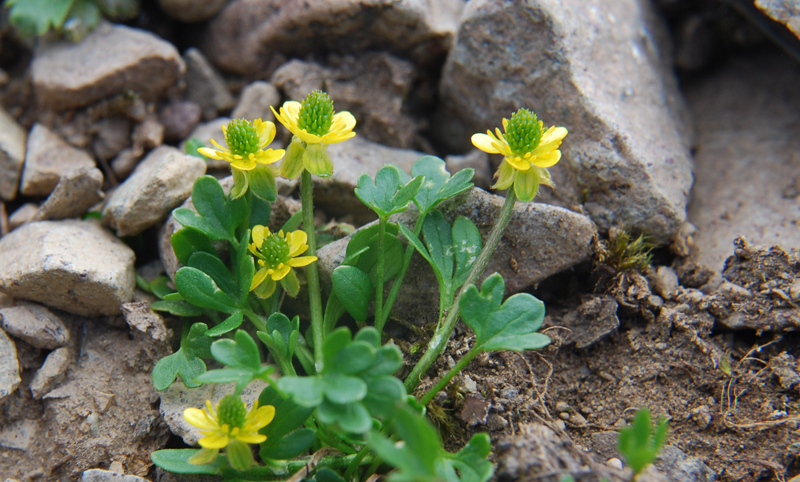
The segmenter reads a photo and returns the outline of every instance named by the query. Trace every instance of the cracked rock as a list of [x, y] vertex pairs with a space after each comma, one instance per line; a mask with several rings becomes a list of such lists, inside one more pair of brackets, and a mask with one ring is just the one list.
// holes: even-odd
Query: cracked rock
[[95, 167], [95, 161], [84, 151], [73, 147], [46, 127], [37, 123], [33, 127], [28, 138], [28, 146], [22, 178], [20, 192], [27, 196], [47, 196], [54, 190], [61, 178], [65, 176], [70, 172], [80, 168], [91, 169]]
[[0, 200], [10, 201], [15, 199], [22, 169], [25, 158], [26, 140], [26, 132], [4, 109], [0, 108]]
[[104, 193], [102, 192], [103, 178], [102, 172], [96, 168], [82, 167], [69, 172], [62, 176], [55, 188], [40, 208], [32, 220], [53, 220], [79, 217], [86, 213], [89, 209], [104, 199]]
[[70, 338], [70, 332], [62, 320], [47, 308], [34, 303], [20, 301], [13, 307], [0, 309], [2, 328], [8, 333], [38, 348], [53, 349], [66, 345]]

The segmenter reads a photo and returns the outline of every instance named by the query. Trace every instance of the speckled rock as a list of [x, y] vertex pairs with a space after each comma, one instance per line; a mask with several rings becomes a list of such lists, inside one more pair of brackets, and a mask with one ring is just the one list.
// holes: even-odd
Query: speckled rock
[[190, 102], [175, 102], [166, 106], [161, 112], [159, 117], [160, 121], [164, 126], [164, 139], [168, 141], [178, 141], [186, 139], [201, 119], [202, 112], [200, 108], [196, 103]]
[[12, 230], [28, 222], [32, 221], [39, 211], [39, 207], [34, 203], [25, 203], [10, 215], [8, 220], [9, 230]]
[[89, 469], [91, 470], [84, 471], [79, 482], [149, 482], [149, 480], [138, 476], [122, 473], [118, 473], [114, 471], [99, 469]]
[[177, 149], [167, 146], [161, 146], [150, 153], [137, 167], [129, 178], [115, 190], [109, 199], [103, 211], [103, 220], [117, 230], [119, 236], [135, 235], [165, 219], [174, 208], [178, 206], [190, 195], [194, 181], [205, 173], [206, 163], [200, 158], [184, 154]]
[[800, 39], [800, 4], [795, 0], [755, 0], [755, 6], [774, 20], [783, 24]]
[[16, 349], [14, 342], [10, 340], [4, 331], [0, 329], [0, 402], [17, 389], [21, 381]]
[[217, 117], [219, 111], [226, 111], [235, 107], [236, 101], [221, 76], [200, 51], [195, 48], [188, 48], [183, 57], [186, 67], [185, 81], [186, 85], [186, 99], [200, 106], [204, 118], [209, 120]]
[[91, 169], [95, 167], [95, 161], [84, 151], [71, 146], [59, 136], [51, 131], [46, 127], [38, 123], [33, 126], [28, 139], [20, 190], [25, 196], [48, 196], [56, 186], [61, 178], [71, 171], [81, 168]]
[[212, 61], [223, 69], [241, 74], [254, 74], [268, 63], [272, 53], [279, 52], [288, 55], [304, 55], [314, 51], [342, 51], [387, 50], [404, 55], [421, 64], [429, 64], [439, 59], [450, 46], [464, 0], [322, 0], [311, 2], [285, 2], [281, 0], [238, 0], [230, 2], [220, 14], [211, 21], [207, 34], [203, 39], [202, 48]]
[[274, 85], [270, 83], [262, 81], [255, 81], [243, 89], [238, 102], [231, 115], [232, 118], [243, 118], [251, 122], [258, 118], [265, 120], [274, 121], [274, 116], [270, 108], [272, 106], [278, 110], [281, 98], [280, 94]]
[[441, 109], [433, 126], [440, 140], [453, 149], [467, 150], [471, 134], [493, 129], [520, 107], [534, 109], [545, 124], [565, 126], [571, 132], [562, 145], [563, 160], [551, 169], [557, 190], [543, 190], [540, 200], [566, 206], [580, 203], [602, 231], [614, 226], [647, 231], [658, 242], [667, 242], [684, 221], [692, 177], [688, 135], [690, 128], [671, 67], [665, 32], [647, 0], [598, 1], [574, 0], [471, 0], [465, 8], [455, 45], [445, 63], [440, 86]]
[[31, 393], [34, 399], [40, 399], [44, 395], [57, 386], [64, 378], [64, 376], [72, 360], [70, 349], [66, 347], [62, 347], [54, 350], [48, 355], [42, 367], [38, 369], [30, 385]]
[[40, 105], [56, 110], [61, 110], [88, 105], [100, 99], [118, 94], [130, 89], [146, 97], [156, 97], [172, 86], [186, 68], [175, 47], [151, 33], [121, 25], [103, 23], [78, 43], [63, 41], [46, 46], [37, 52], [32, 62], [31, 71], [33, 86]]
[[49, 349], [54, 349], [65, 345], [70, 340], [70, 333], [63, 321], [48, 309], [38, 304], [20, 301], [13, 307], [0, 309], [0, 315], [3, 329], [8, 333], [38, 348]]
[[209, 19], [216, 15], [225, 5], [228, 0], [158, 0], [158, 4], [165, 13], [171, 17], [182, 22], [189, 23], [201, 22]]
[[131, 300], [135, 286], [134, 253], [129, 247], [93, 221], [66, 221], [41, 221], [23, 225], [0, 239], [0, 289], [15, 298], [35, 301], [76, 314], [89, 315], [120, 314], [120, 304]]
[[[204, 123], [197, 124], [191, 132], [179, 146], [181, 151], [185, 153], [185, 145], [187, 140], [195, 138], [201, 141], [205, 147], [214, 148], [209, 139], [213, 139], [222, 146], [226, 146], [225, 137], [221, 127], [228, 124], [233, 119], [226, 117], [220, 117]], [[207, 159], [207, 168], [209, 171], [220, 170], [230, 170], [230, 164], [223, 160]]]
[[71, 171], [62, 176], [55, 188], [39, 209], [32, 220], [53, 220], [79, 217], [86, 213], [89, 209], [104, 199], [104, 194], [101, 189], [103, 184], [103, 174], [99, 169], [82, 167]]
[[16, 198], [20, 175], [25, 158], [26, 138], [26, 131], [6, 111], [0, 108], [0, 200], [10, 201]]

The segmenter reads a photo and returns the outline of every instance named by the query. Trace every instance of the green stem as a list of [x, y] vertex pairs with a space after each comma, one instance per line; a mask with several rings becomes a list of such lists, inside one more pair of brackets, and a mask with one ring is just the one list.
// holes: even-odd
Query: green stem
[[[403, 260], [402, 268], [394, 280], [392, 286], [385, 302], [382, 320], [376, 319], [376, 326], [379, 320], [383, 327], [389, 316], [394, 303], [399, 293], [401, 286], [410, 264], [415, 249], [410, 242], [406, 249]], [[424, 220], [428, 213], [421, 213], [417, 220], [414, 229], [414, 233], [418, 238], [423, 226]]]
[[[306, 270], [309, 294], [310, 309], [312, 333], [314, 345], [314, 357], [316, 372], [321, 372], [323, 363], [323, 356], [322, 347], [324, 339], [323, 326], [323, 318], [319, 274], [317, 263], [311, 263]], [[313, 185], [311, 173], [304, 169], [301, 176], [301, 197], [303, 213], [303, 225], [308, 238], [309, 247], [306, 253], [307, 256], [316, 256], [316, 241], [314, 219], [313, 192]]]
[[253, 324], [257, 330], [267, 332], [267, 324], [265, 320], [257, 314], [252, 310], [245, 310], [244, 314]]
[[510, 220], [516, 200], [515, 193], [512, 188], [508, 193], [505, 202], [484, 246], [457, 295], [451, 308], [446, 317], [442, 326], [438, 327], [430, 341], [427, 349], [405, 380], [405, 385], [408, 392], [412, 392], [428, 369], [443, 351], [458, 319], [460, 298], [469, 286], [474, 285], [485, 269], [491, 256], [495, 251]]
[[379, 233], [378, 237], [379, 245], [378, 249], [379, 253], [377, 271], [377, 282], [375, 300], [375, 327], [381, 336], [385, 320], [383, 316], [384, 275], [385, 271], [385, 253], [384, 249], [385, 241], [385, 235], [387, 219], [382, 216], [379, 221]]
[[456, 365], [431, 388], [423, 397], [420, 402], [423, 406], [427, 406], [434, 397], [438, 393], [444, 388], [445, 388], [450, 381], [454, 377], [469, 364], [469, 362], [483, 350], [479, 347], [475, 345]]
[[301, 345], [298, 343], [295, 349], [295, 355], [308, 376], [312, 376], [316, 373], [314, 369], [315, 368], [313, 356], [310, 351], [305, 345]]
[[367, 456], [370, 450], [368, 446], [364, 446], [358, 453], [348, 466], [344, 475], [344, 479], [347, 481], [352, 480], [353, 473], [357, 470], [360, 465], [362, 460]]
[[[287, 461], [270, 461], [270, 466], [261, 466], [252, 468], [247, 471], [237, 473], [244, 480], [276, 480], [284, 480], [305, 467], [310, 461], [312, 457], [304, 457], [299, 459]], [[322, 457], [316, 465], [317, 469], [325, 467], [336, 470], [343, 469], [348, 466], [357, 455], [354, 454], [350, 455], [339, 455]], [[364, 464], [372, 462], [372, 457], [368, 457], [361, 463]]]

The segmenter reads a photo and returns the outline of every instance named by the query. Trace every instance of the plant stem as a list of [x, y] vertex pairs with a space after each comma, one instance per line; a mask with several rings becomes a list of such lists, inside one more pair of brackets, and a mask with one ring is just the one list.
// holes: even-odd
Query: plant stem
[[[323, 362], [322, 347], [324, 338], [323, 327], [323, 317], [318, 267], [317, 263], [311, 263], [306, 268], [309, 296], [312, 334], [314, 345], [314, 360], [317, 373], [321, 372]], [[303, 225], [308, 238], [309, 247], [306, 253], [307, 256], [316, 256], [316, 241], [314, 219], [313, 194], [313, 185], [311, 173], [304, 169], [301, 176], [301, 197], [303, 213]]]
[[265, 320], [257, 314], [251, 309], [244, 311], [244, 315], [253, 323], [257, 330], [267, 332], [267, 324]]
[[384, 250], [385, 240], [385, 235], [387, 219], [382, 216], [379, 221], [379, 233], [378, 238], [379, 244], [378, 248], [379, 252], [377, 271], [377, 281], [375, 301], [375, 327], [381, 337], [385, 320], [383, 316], [384, 275], [385, 271], [385, 254]]
[[351, 480], [353, 474], [358, 468], [362, 461], [368, 454], [370, 450], [368, 446], [364, 446], [358, 453], [348, 466], [344, 475], [344, 479], [347, 481]]
[[489, 259], [496, 249], [510, 220], [516, 200], [515, 192], [511, 189], [508, 193], [505, 202], [484, 246], [457, 295], [449, 312], [443, 323], [436, 331], [431, 339], [425, 352], [406, 379], [404, 384], [408, 392], [412, 392], [432, 364], [444, 350], [457, 321], [459, 313], [459, 304], [461, 297], [468, 287], [476, 283], [479, 277], [485, 269]]
[[[415, 249], [411, 243], [409, 243], [404, 254], [403, 263], [400, 271], [395, 278], [385, 303], [382, 320], [376, 319], [376, 325], [380, 320], [381, 326], [384, 326], [389, 316], [394, 303], [399, 293], [401, 286], [410, 264]], [[415, 236], [419, 237], [427, 213], [420, 213], [414, 228], [414, 232]]]
[[483, 350], [476, 345], [465, 355], [460, 359], [452, 369], [439, 380], [440, 381], [426, 393], [420, 401], [423, 406], [427, 406], [437, 393], [447, 386], [451, 379], [467, 366], [469, 362]]
[[314, 367], [314, 363], [313, 356], [307, 346], [298, 343], [295, 349], [295, 355], [308, 376], [311, 376], [315, 374]]

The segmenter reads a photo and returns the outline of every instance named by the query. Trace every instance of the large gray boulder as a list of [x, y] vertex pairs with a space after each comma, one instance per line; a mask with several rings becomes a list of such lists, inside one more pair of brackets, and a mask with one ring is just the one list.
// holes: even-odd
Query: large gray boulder
[[454, 149], [467, 150], [471, 134], [496, 128], [518, 108], [533, 109], [547, 125], [565, 126], [570, 132], [562, 145], [563, 161], [551, 169], [557, 190], [543, 190], [539, 199], [568, 206], [580, 203], [602, 231], [614, 226], [646, 231], [658, 241], [666, 242], [683, 223], [692, 177], [685, 115], [672, 73], [666, 64], [670, 52], [663, 51], [662, 29], [646, 0], [623, 0], [599, 2], [580, 0], [471, 0], [464, 11], [455, 44], [446, 61], [440, 86], [441, 108], [434, 126], [441, 141]]
[[185, 70], [185, 66], [176, 48], [171, 44], [148, 32], [125, 26], [104, 23], [78, 43], [66, 41], [55, 43], [42, 48], [35, 54], [31, 67], [32, 82], [39, 104], [54, 110], [61, 110], [89, 105], [103, 98], [132, 90], [146, 97], [157, 97], [173, 84]]

